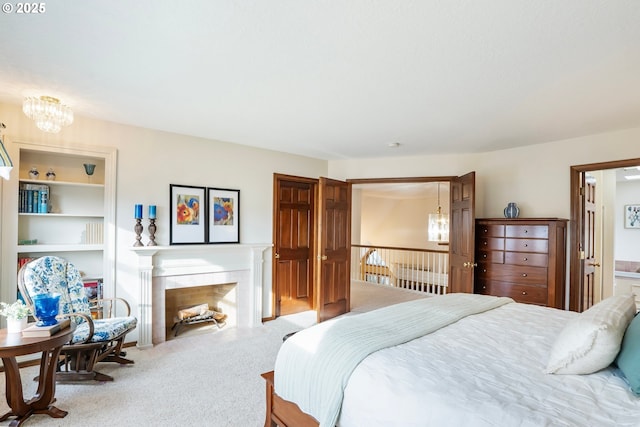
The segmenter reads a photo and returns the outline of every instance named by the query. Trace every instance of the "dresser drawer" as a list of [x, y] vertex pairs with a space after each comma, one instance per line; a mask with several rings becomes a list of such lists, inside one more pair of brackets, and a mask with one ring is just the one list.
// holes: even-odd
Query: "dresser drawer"
[[500, 264], [492, 264], [486, 268], [480, 263], [476, 272], [479, 279], [486, 280], [495, 280], [522, 284], [547, 286], [547, 268], [541, 267], [523, 266]]
[[498, 225], [478, 224], [476, 231], [476, 235], [480, 237], [505, 237], [505, 225]]
[[501, 251], [481, 251], [483, 250], [477, 252], [476, 261], [479, 262], [495, 263], [502, 264], [504, 263], [504, 256], [505, 252]]
[[529, 252], [548, 253], [548, 240], [538, 239], [524, 239], [506, 238], [505, 241], [505, 250], [510, 251], [525, 252]]
[[547, 267], [548, 265], [548, 255], [541, 253], [513, 252], [504, 252], [504, 263], [507, 264], [524, 266]]
[[516, 238], [536, 238], [547, 239], [549, 230], [547, 225], [506, 225], [505, 233], [505, 237]]
[[[477, 265], [474, 270], [474, 291], [478, 293], [512, 297], [515, 301], [549, 306], [563, 309], [565, 305], [565, 277], [566, 255], [564, 250], [566, 245], [567, 220], [556, 218], [477, 218], [475, 222], [475, 261]], [[640, 305], [640, 290], [638, 300]]]
[[510, 282], [496, 281], [481, 281], [476, 289], [476, 293], [489, 295], [509, 297], [513, 299], [517, 302], [543, 305], [547, 305], [547, 286], [538, 286], [515, 284]]
[[500, 250], [500, 251], [505, 249], [505, 242], [504, 238], [488, 237], [481, 237], [477, 239], [477, 244], [476, 246], [478, 250]]

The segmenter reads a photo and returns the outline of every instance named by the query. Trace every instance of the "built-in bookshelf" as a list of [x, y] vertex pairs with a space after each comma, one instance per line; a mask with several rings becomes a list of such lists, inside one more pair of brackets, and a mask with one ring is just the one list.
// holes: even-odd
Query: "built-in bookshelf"
[[[28, 260], [47, 255], [59, 256], [71, 262], [80, 270], [86, 283], [99, 281], [101, 294], [106, 297], [113, 296], [114, 261], [115, 184], [116, 150], [110, 147], [99, 147], [13, 142], [11, 156], [18, 171], [4, 186], [6, 205], [2, 207], [4, 218], [9, 218], [2, 230], [3, 239], [2, 280], [17, 285], [16, 268]], [[85, 163], [96, 165], [92, 175], [86, 174]], [[1, 300], [11, 300], [11, 295], [3, 290]], [[4, 274], [9, 268], [15, 274]], [[47, 179], [47, 175], [51, 176], [55, 174], [55, 179]]]

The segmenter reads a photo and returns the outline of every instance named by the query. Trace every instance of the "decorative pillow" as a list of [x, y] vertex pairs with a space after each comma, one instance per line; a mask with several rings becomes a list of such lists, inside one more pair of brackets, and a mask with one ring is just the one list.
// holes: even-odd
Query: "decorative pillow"
[[622, 372], [630, 386], [631, 390], [636, 396], [640, 396], [640, 315], [636, 315], [628, 327], [623, 338], [620, 352], [616, 359], [616, 364]]
[[635, 315], [635, 303], [633, 295], [621, 295], [607, 298], [583, 312], [569, 322], [557, 337], [551, 352], [546, 371], [553, 374], [589, 374], [605, 368], [613, 362], [620, 350], [621, 342], [626, 329]]

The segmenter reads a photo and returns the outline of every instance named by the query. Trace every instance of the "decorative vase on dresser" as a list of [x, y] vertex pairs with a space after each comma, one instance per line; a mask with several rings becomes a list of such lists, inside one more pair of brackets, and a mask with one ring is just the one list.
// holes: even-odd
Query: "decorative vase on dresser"
[[505, 218], [517, 218], [519, 215], [520, 211], [515, 202], [509, 202], [507, 206], [504, 210], [504, 214]]
[[566, 261], [566, 219], [550, 218], [531, 218], [509, 219], [495, 218], [497, 219], [476, 219], [476, 256], [477, 266], [474, 282], [474, 293], [510, 297], [519, 302], [541, 305], [564, 309], [565, 305]]

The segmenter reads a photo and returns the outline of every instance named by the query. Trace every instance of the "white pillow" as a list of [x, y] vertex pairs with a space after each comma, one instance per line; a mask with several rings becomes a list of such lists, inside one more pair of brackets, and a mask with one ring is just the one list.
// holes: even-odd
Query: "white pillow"
[[551, 352], [546, 371], [553, 374], [589, 374], [608, 367], [614, 360], [620, 349], [622, 339], [625, 331], [635, 314], [635, 303], [633, 295], [620, 295], [608, 298], [598, 303], [571, 320], [560, 333], [555, 342]]

